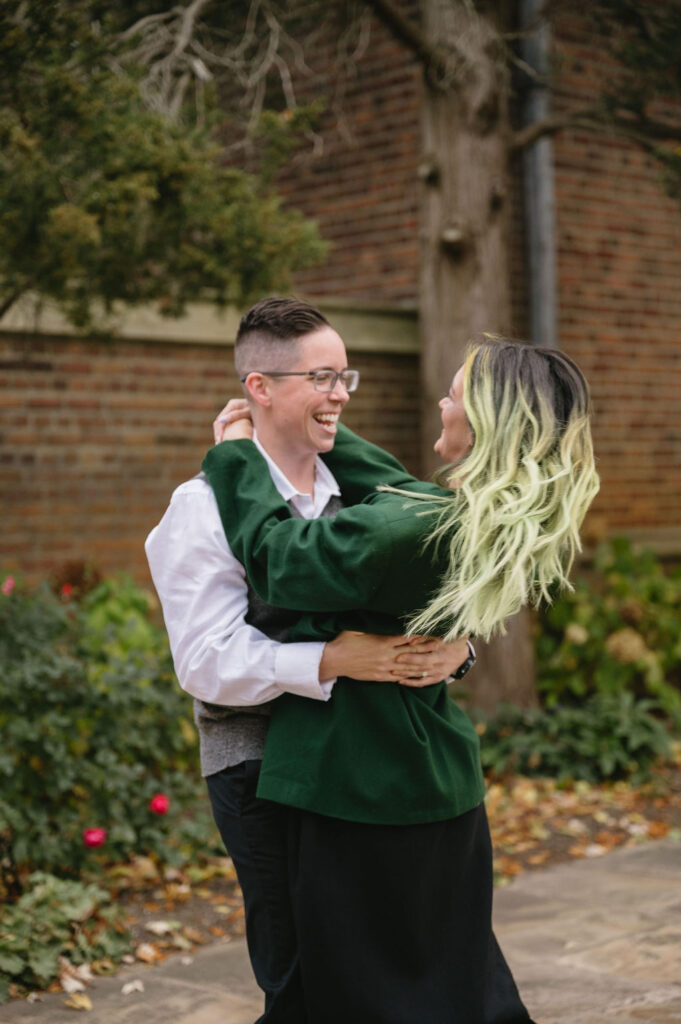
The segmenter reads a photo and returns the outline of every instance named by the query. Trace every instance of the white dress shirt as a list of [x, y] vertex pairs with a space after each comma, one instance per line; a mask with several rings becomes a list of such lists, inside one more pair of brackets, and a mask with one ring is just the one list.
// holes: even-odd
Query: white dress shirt
[[[177, 676], [183, 689], [201, 701], [234, 707], [258, 705], [289, 692], [315, 699], [329, 700], [335, 679], [319, 682], [319, 666], [325, 644], [312, 642], [280, 644], [245, 622], [248, 606], [247, 582], [244, 568], [231, 552], [219, 515], [214, 492], [205, 478], [197, 477], [180, 485], [174, 492], [165, 515], [146, 540], [145, 548], [154, 583], [160, 598]], [[293, 503], [304, 519], [318, 518], [332, 495], [341, 495], [336, 480], [326, 465], [317, 457], [314, 496], [298, 492], [254, 437], [255, 442], [267, 462], [275, 485], [284, 499]]]

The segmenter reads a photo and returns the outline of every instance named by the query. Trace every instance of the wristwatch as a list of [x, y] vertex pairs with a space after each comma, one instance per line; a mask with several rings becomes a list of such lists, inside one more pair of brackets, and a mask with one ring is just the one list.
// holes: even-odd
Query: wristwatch
[[466, 641], [469, 651], [469, 655], [456, 671], [448, 677], [447, 682], [452, 681], [459, 680], [463, 678], [476, 662], [476, 652], [470, 640]]

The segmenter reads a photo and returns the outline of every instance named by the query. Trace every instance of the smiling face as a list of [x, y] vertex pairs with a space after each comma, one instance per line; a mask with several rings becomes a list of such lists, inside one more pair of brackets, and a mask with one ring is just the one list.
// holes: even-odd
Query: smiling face
[[443, 426], [442, 433], [434, 445], [434, 449], [446, 463], [455, 463], [465, 456], [473, 445], [473, 434], [465, 412], [463, 400], [463, 384], [464, 370], [462, 366], [457, 372], [447, 395], [439, 402]]
[[[258, 434], [267, 450], [275, 457], [272, 448], [285, 448], [289, 458], [301, 459], [331, 450], [334, 444], [338, 418], [350, 396], [339, 380], [330, 392], [316, 391], [311, 377], [297, 376], [275, 378], [264, 376], [263, 383], [268, 401], [256, 423]], [[347, 369], [347, 354], [341, 338], [332, 328], [327, 326], [299, 338], [295, 344], [295, 353], [285, 366], [266, 367], [273, 370], [306, 371], [328, 369], [338, 372]]]

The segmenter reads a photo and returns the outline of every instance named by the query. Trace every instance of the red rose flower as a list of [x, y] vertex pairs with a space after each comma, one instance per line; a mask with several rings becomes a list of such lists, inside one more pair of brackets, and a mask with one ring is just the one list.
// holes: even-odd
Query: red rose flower
[[168, 796], [162, 793], [158, 793], [151, 798], [148, 805], [150, 810], [157, 815], [165, 815], [169, 809], [170, 801]]
[[93, 848], [101, 846], [106, 842], [108, 834], [106, 828], [95, 827], [82, 830], [83, 840], [86, 846]]
[[69, 583], [64, 583], [60, 590], [61, 596], [67, 599], [70, 597], [73, 591], [73, 585]]

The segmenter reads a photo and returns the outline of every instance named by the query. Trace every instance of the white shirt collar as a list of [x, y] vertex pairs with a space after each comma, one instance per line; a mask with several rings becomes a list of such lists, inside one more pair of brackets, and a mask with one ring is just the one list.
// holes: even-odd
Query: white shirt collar
[[318, 455], [315, 461], [315, 481], [314, 496], [298, 491], [266, 451], [260, 442], [254, 429], [253, 440], [256, 446], [267, 462], [274, 484], [279, 492], [286, 501], [292, 501], [300, 513], [306, 518], [318, 518], [326, 506], [331, 496], [340, 496], [340, 489], [336, 480], [328, 467]]

